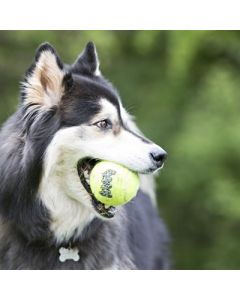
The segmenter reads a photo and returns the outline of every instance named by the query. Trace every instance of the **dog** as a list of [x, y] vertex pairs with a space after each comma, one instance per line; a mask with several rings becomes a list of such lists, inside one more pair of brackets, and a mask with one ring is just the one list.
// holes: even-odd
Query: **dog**
[[[94, 43], [89, 42], [73, 65], [63, 64], [55, 49], [48, 43], [41, 44], [36, 52], [35, 58], [21, 83], [21, 94], [19, 108], [2, 126], [0, 134], [0, 269], [156, 269], [169, 269], [169, 237], [168, 230], [158, 214], [155, 199], [153, 173], [163, 167], [167, 154], [162, 148], [145, 138], [123, 106], [119, 94], [110, 82], [104, 78], [100, 71], [97, 52]], [[127, 204], [121, 207], [106, 206], [97, 201], [89, 187], [89, 173], [98, 160], [105, 160], [118, 163], [140, 174], [140, 188], [135, 198]]]

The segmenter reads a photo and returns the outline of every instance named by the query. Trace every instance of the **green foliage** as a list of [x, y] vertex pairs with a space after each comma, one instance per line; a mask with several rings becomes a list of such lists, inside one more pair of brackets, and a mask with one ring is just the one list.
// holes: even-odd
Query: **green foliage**
[[17, 103], [19, 82], [24, 71], [31, 63], [35, 49], [42, 42], [47, 40], [54, 45], [65, 62], [72, 63], [89, 39], [96, 43], [101, 61], [102, 71], [117, 87], [121, 93], [123, 101], [130, 112], [135, 115], [138, 123], [145, 134], [169, 152], [169, 158], [164, 169], [158, 179], [158, 199], [162, 214], [171, 231], [174, 267], [178, 269], [240, 269], [240, 257], [238, 251], [240, 244], [239, 232], [240, 226], [240, 174], [238, 168], [240, 157], [239, 145], [240, 145], [239, 121], [240, 103], [240, 33], [236, 31], [88, 31], [27, 31], [9, 32], [0, 32], [0, 85], [1, 89], [0, 112], [0, 122], [4, 121], [15, 109]]

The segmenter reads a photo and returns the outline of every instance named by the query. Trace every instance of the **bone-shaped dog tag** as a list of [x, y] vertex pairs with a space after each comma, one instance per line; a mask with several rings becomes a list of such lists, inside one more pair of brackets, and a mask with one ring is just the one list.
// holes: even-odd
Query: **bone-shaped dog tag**
[[60, 253], [59, 258], [60, 262], [65, 262], [67, 260], [79, 261], [80, 257], [78, 253], [80, 251], [76, 248], [67, 248], [61, 247], [59, 250], [59, 255]]

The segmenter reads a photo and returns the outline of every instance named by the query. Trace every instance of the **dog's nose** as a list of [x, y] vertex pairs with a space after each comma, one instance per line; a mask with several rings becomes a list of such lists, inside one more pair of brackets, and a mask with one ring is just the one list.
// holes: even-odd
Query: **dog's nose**
[[167, 157], [167, 152], [163, 150], [155, 150], [150, 153], [150, 156], [152, 160], [156, 165], [157, 167], [161, 167], [166, 159]]

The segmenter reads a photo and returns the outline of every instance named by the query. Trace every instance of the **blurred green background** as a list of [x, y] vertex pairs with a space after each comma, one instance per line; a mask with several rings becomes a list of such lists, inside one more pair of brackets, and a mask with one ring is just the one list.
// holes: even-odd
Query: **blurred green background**
[[129, 112], [135, 115], [139, 126], [146, 135], [167, 150], [169, 158], [164, 169], [158, 179], [157, 187], [159, 207], [171, 233], [173, 267], [177, 269], [240, 269], [240, 173], [239, 169], [240, 151], [240, 32], [236, 31], [15, 31], [1, 31], [0, 36], [0, 122], [2, 123], [16, 108], [19, 96], [19, 81], [32, 60], [37, 46], [44, 41], [48, 41], [54, 45], [65, 63], [72, 63], [82, 50], [86, 42], [90, 40], [95, 42], [100, 57], [103, 74], [112, 81], [118, 89]]

